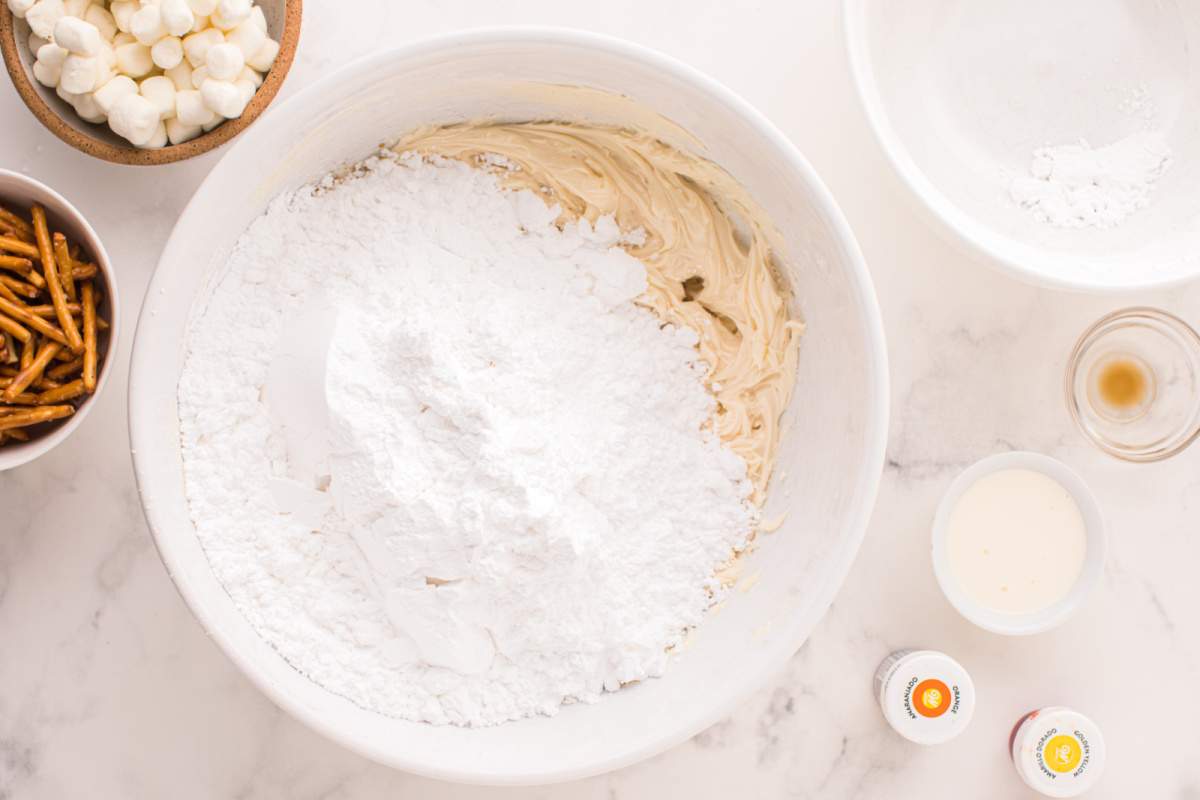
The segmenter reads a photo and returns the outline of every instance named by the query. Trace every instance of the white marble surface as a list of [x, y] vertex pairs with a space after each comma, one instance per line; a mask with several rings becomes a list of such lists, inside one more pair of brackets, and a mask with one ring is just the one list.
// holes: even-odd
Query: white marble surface
[[[867, 130], [845, 67], [836, 2], [615, 0], [602, 4], [460, 0], [309, 0], [299, 58], [285, 95], [359, 53], [440, 31], [485, 24], [528, 22], [572, 25], [622, 35], [684, 58], [742, 93], [792, 136], [833, 189], [858, 235], [874, 274], [889, 335], [894, 391], [890, 451], [881, 494], [867, 541], [831, 612], [787, 668], [727, 720], [664, 755], [610, 775], [538, 790], [499, 790], [443, 784], [382, 768], [329, 743], [278, 711], [248, 683], [192, 620], [157, 558], [138, 507], [127, 450], [124, 385], [133, 318], [126, 319], [117, 379], [74, 439], [37, 464], [0, 476], [0, 798], [442, 798], [537, 797], [567, 800], [646, 797], [1027, 798], [1004, 753], [1009, 727], [1021, 713], [1040, 704], [1065, 703], [1090, 713], [1104, 728], [1112, 761], [1094, 797], [1200, 800], [1200, 739], [1194, 721], [1200, 710], [1200, 529], [1200, 446], [1161, 466], [1128, 466], [1100, 455], [1072, 429], [1060, 396], [1060, 374], [1075, 334], [1101, 313], [1136, 300], [1160, 304], [1200, 324], [1200, 287], [1146, 296], [1094, 298], [1041, 291], [1014, 282], [948, 247], [912, 207]], [[958, 469], [980, 456], [1014, 446], [1049, 452], [1077, 468], [1094, 487], [1111, 524], [1110, 557], [1103, 583], [1083, 612], [1057, 632], [1015, 641], [988, 634], [957, 618], [934, 584], [927, 553], [928, 529], [936, 499]], [[172, 223], [216, 156], [153, 171], [111, 167], [70, 150], [43, 131], [6, 83], [0, 90], [0, 165], [28, 172], [64, 192], [88, 215], [111, 250], [129, 311], [135, 309]], [[982, 700], [972, 728], [954, 743], [928, 750], [908, 745], [887, 730], [868, 691], [871, 672], [888, 650], [909, 644], [940, 648], [957, 655], [973, 672]], [[345, 16], [348, 5], [380, 17], [364, 25]]]

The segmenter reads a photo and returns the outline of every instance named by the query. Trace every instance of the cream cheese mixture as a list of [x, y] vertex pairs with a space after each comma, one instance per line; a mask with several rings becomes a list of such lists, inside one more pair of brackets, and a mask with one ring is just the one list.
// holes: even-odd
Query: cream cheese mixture
[[556, 123], [459, 126], [421, 131], [345, 173], [278, 198], [245, 232], [190, 324], [179, 399], [187, 496], [199, 537], [218, 577], [249, 622], [295, 668], [329, 690], [382, 714], [435, 723], [489, 725], [558, 709], [665, 671], [670, 653], [724, 591], [716, 573], [754, 537], [778, 442], [778, 422], [792, 392], [801, 324], [789, 315], [787, 293], [774, 276], [760, 212], [718, 167], [636, 132]]

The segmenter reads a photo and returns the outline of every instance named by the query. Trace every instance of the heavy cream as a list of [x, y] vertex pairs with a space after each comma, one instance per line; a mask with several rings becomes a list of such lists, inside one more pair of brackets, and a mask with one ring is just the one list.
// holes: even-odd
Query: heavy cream
[[948, 518], [946, 543], [950, 569], [956, 581], [973, 601], [996, 612], [1015, 615], [1032, 614], [1047, 609], [1066, 597], [1081, 575], [1087, 551], [1087, 532], [1084, 518], [1072, 494], [1055, 479], [1037, 470], [1012, 468], [997, 471], [980, 478], [959, 497]]

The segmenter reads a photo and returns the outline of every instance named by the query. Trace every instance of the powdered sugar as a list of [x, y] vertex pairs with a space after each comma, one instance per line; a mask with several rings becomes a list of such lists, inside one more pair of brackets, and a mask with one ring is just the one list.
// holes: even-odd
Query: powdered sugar
[[179, 395], [187, 491], [197, 530], [215, 571], [247, 619], [290, 663], [317, 682], [371, 710], [416, 720], [484, 725], [555, 710], [566, 700], [592, 701], [627, 682], [663, 673], [672, 648], [720, 594], [713, 571], [744, 543], [756, 519], [744, 464], [709, 431], [714, 405], [691, 331], [666, 325], [634, 301], [647, 285], [644, 267], [619, 248], [622, 234], [610, 218], [555, 228], [557, 211], [532, 192], [505, 192], [490, 173], [454, 161], [370, 160], [360, 175], [337, 186], [280, 197], [242, 237], [221, 280], [193, 321]]
[[1104, 147], [1094, 148], [1086, 142], [1039, 148], [1033, 154], [1029, 176], [1015, 179], [1010, 186], [1011, 197], [1041, 221], [1063, 228], [1110, 228], [1119, 225], [1130, 215], [1148, 205], [1153, 186], [1170, 164], [1171, 152], [1162, 135], [1141, 131]]

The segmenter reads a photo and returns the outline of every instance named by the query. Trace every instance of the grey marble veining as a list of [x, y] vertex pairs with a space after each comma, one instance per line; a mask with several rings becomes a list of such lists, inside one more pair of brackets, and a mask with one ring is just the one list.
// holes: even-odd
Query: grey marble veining
[[[359, 800], [381, 797], [607, 800], [663, 796], [833, 798], [1029, 798], [1006, 759], [1004, 741], [1016, 717], [1042, 703], [1073, 704], [1101, 722], [1112, 759], [1094, 798], [1200, 799], [1199, 741], [1185, 710], [1200, 711], [1200, 581], [1200, 446], [1165, 464], [1132, 467], [1101, 456], [1073, 430], [1061, 399], [1062, 369], [1076, 334], [1101, 313], [1134, 302], [1158, 303], [1200, 324], [1200, 287], [1151, 295], [1099, 298], [1044, 291], [1016, 283], [947, 245], [915, 210], [867, 131], [844, 64], [839, 16], [834, 0], [801, 3], [631, 0], [585, 5], [536, 0], [503, 4], [463, 0], [398, 4], [379, 0], [309, 1], [299, 59], [283, 93], [291, 93], [357, 54], [435, 32], [504, 21], [566, 24], [626, 36], [683, 58], [739, 91], [791, 135], [830, 185], [855, 229], [873, 271], [888, 331], [894, 396], [888, 462], [874, 520], [859, 558], [828, 616], [786, 668], [725, 720], [672, 751], [619, 772], [571, 784], [528, 790], [452, 786], [386, 769], [339, 748], [278, 711], [246, 681], [193, 621], [162, 568], [141, 517], [129, 463], [124, 403], [125, 368], [137, 305], [174, 220], [219, 154], [151, 172], [105, 165], [73, 152], [43, 131], [6, 83], [0, 90], [4, 119], [0, 165], [26, 171], [66, 193], [94, 223], [116, 262], [127, 310], [118, 373], [93, 415], [69, 443], [31, 467], [0, 475], [0, 800], [76, 798], [206, 798]], [[988, 453], [1015, 448], [1041, 450], [1069, 462], [1093, 485], [1111, 527], [1109, 561], [1102, 584], [1084, 611], [1057, 632], [1006, 640], [974, 628], [956, 615], [936, 588], [928, 555], [928, 529], [939, 495], [960, 468]], [[970, 668], [982, 695], [974, 723], [960, 739], [938, 748], [910, 746], [887, 730], [868, 691], [873, 668], [891, 649], [912, 644], [948, 650]], [[350, 4], [373, 15], [369, 25], [357, 24], [342, 11]]]

